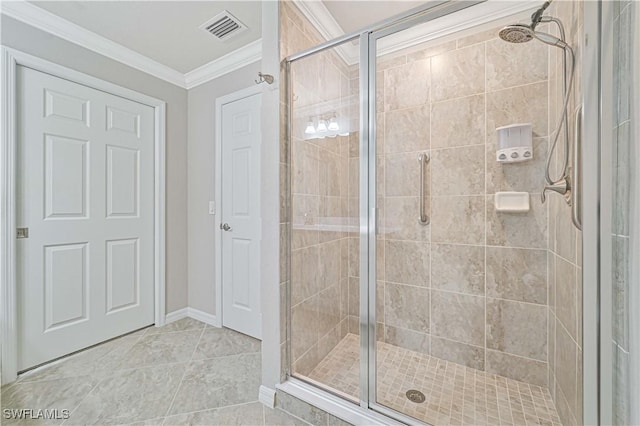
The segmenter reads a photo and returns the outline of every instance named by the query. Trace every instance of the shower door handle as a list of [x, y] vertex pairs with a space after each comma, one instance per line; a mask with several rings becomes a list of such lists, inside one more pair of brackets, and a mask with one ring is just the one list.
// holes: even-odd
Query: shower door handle
[[420, 194], [419, 201], [420, 205], [419, 208], [420, 212], [419, 223], [425, 226], [429, 224], [429, 218], [426, 212], [425, 200], [426, 198], [425, 192], [426, 188], [425, 182], [426, 172], [426, 165], [430, 160], [429, 153], [420, 153], [418, 156], [418, 160], [420, 164]]
[[581, 209], [582, 205], [582, 182], [581, 161], [582, 120], [583, 108], [581, 104], [576, 108], [575, 115], [574, 132], [573, 145], [572, 149], [573, 153], [572, 186], [572, 201], [571, 205], [572, 211], [572, 221], [574, 225], [578, 230], [582, 230], [582, 213]]

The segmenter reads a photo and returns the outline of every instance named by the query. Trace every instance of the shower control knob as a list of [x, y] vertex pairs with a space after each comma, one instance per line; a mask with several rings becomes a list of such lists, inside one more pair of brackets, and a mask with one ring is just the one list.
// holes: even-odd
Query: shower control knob
[[499, 159], [502, 160], [506, 160], [507, 158], [505, 154], [500, 154]]
[[531, 157], [531, 153], [530, 151], [526, 151], [523, 155], [525, 158], [529, 158]]
[[515, 159], [518, 158], [518, 154], [517, 152], [513, 152], [511, 155], [511, 158]]

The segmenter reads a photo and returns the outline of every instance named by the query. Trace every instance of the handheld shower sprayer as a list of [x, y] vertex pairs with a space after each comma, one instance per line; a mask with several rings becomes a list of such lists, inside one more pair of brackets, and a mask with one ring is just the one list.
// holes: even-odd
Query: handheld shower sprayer
[[[542, 192], [542, 203], [546, 200], [545, 193], [548, 189], [564, 195], [566, 200], [570, 202], [571, 183], [569, 177], [569, 132], [567, 108], [573, 80], [575, 65], [575, 55], [573, 49], [565, 40], [565, 31], [561, 20], [551, 16], [543, 16], [544, 12], [550, 5], [552, 0], [548, 0], [531, 15], [531, 25], [521, 24], [506, 25], [499, 33], [500, 38], [510, 43], [524, 43], [535, 39], [546, 44], [563, 50], [562, 62], [563, 66], [563, 104], [561, 116], [553, 135], [553, 141], [548, 152], [545, 171], [545, 186]], [[564, 126], [564, 148], [561, 175], [556, 179], [551, 177], [551, 160], [556, 150], [559, 136]], [[536, 31], [536, 27], [543, 23], [554, 23], [558, 27], [559, 37], [547, 33]], [[569, 71], [566, 63], [570, 62]]]

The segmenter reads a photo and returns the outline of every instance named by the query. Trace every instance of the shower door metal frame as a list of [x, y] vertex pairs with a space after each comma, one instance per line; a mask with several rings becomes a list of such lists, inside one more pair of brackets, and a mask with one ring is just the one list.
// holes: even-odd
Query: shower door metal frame
[[[287, 126], [289, 148], [287, 153], [289, 165], [291, 164], [291, 138], [293, 122], [291, 67], [292, 62], [357, 39], [360, 43], [359, 71], [360, 85], [359, 193], [360, 277], [360, 318], [360, 392], [359, 405], [362, 412], [385, 416], [392, 420], [397, 420], [407, 424], [425, 424], [416, 419], [379, 404], [376, 401], [376, 256], [377, 229], [376, 158], [376, 46], [379, 39], [429, 21], [487, 1], [479, 0], [464, 2], [449, 0], [436, 0], [359, 31], [353, 32], [290, 56], [284, 60], [286, 79], [288, 121]], [[291, 351], [291, 280], [286, 288], [286, 332], [287, 336], [286, 355], [286, 375], [292, 382], [303, 383], [308, 388], [318, 393], [316, 397], [334, 401], [350, 401], [329, 388], [293, 375]], [[597, 404], [599, 397], [589, 385], [594, 383], [584, 368], [585, 423], [592, 419], [595, 409], [591, 402]], [[585, 305], [585, 314], [584, 330], [590, 330], [594, 322], [587, 319], [596, 317], [596, 305], [592, 308]], [[597, 220], [598, 212], [583, 207], [585, 227]], [[587, 16], [594, 13], [595, 2], [586, 2], [590, 7], [585, 6], [585, 28], [592, 28]], [[587, 150], [583, 150], [584, 165], [589, 166], [598, 161]], [[589, 367], [587, 350], [588, 342], [596, 343], [585, 332], [585, 367]], [[590, 251], [585, 247], [585, 259], [596, 257], [600, 254], [596, 248]], [[585, 191], [583, 206], [590, 206], [594, 200], [588, 195], [595, 191]], [[583, 179], [585, 188], [595, 188], [589, 174], [585, 174]], [[587, 108], [585, 108], [584, 130], [591, 127], [587, 124], [597, 125], [590, 121]], [[597, 261], [592, 264], [585, 260], [585, 284], [587, 284], [587, 268], [592, 266], [597, 269]], [[291, 197], [291, 168], [289, 166], [286, 184]], [[289, 212], [288, 238], [291, 238], [292, 227], [291, 202]], [[584, 300], [595, 298], [595, 294], [585, 289]], [[592, 238], [599, 239], [585, 230], [585, 244]], [[286, 256], [291, 257], [291, 244], [287, 244]], [[593, 102], [593, 97], [585, 96], [585, 101]], [[585, 82], [588, 75], [589, 68], [585, 68]], [[587, 392], [595, 399], [587, 399]], [[584, 135], [590, 135], [589, 131], [583, 131]], [[290, 269], [287, 276], [292, 277]]]
[[600, 231], [600, 219], [610, 207], [610, 202], [601, 200], [601, 143], [600, 138], [601, 128], [600, 115], [602, 107], [600, 94], [602, 85], [601, 64], [601, 6], [600, 2], [584, 2], [583, 40], [584, 46], [582, 61], [583, 91], [582, 149], [580, 158], [582, 170], [592, 170], [594, 173], [582, 173], [582, 185], [583, 263], [583, 298], [582, 302], [583, 308], [583, 367], [583, 423], [589, 425], [599, 424], [602, 417], [601, 371], [602, 357], [601, 338], [603, 313], [610, 309], [610, 304], [603, 306], [601, 284], [602, 268], [601, 263], [603, 250]]

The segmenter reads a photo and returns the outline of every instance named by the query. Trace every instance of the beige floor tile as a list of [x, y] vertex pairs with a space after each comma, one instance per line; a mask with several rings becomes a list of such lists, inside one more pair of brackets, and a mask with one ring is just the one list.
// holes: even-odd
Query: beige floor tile
[[[560, 423], [547, 388], [516, 381], [378, 341], [377, 352], [377, 389], [378, 403], [425, 422], [438, 425], [499, 425], [532, 425]], [[328, 386], [353, 398], [357, 398], [359, 393], [359, 337], [349, 333], [317, 366], [309, 375], [310, 379]], [[425, 403], [414, 403], [407, 398], [406, 392], [411, 389], [420, 390], [425, 396]]]

